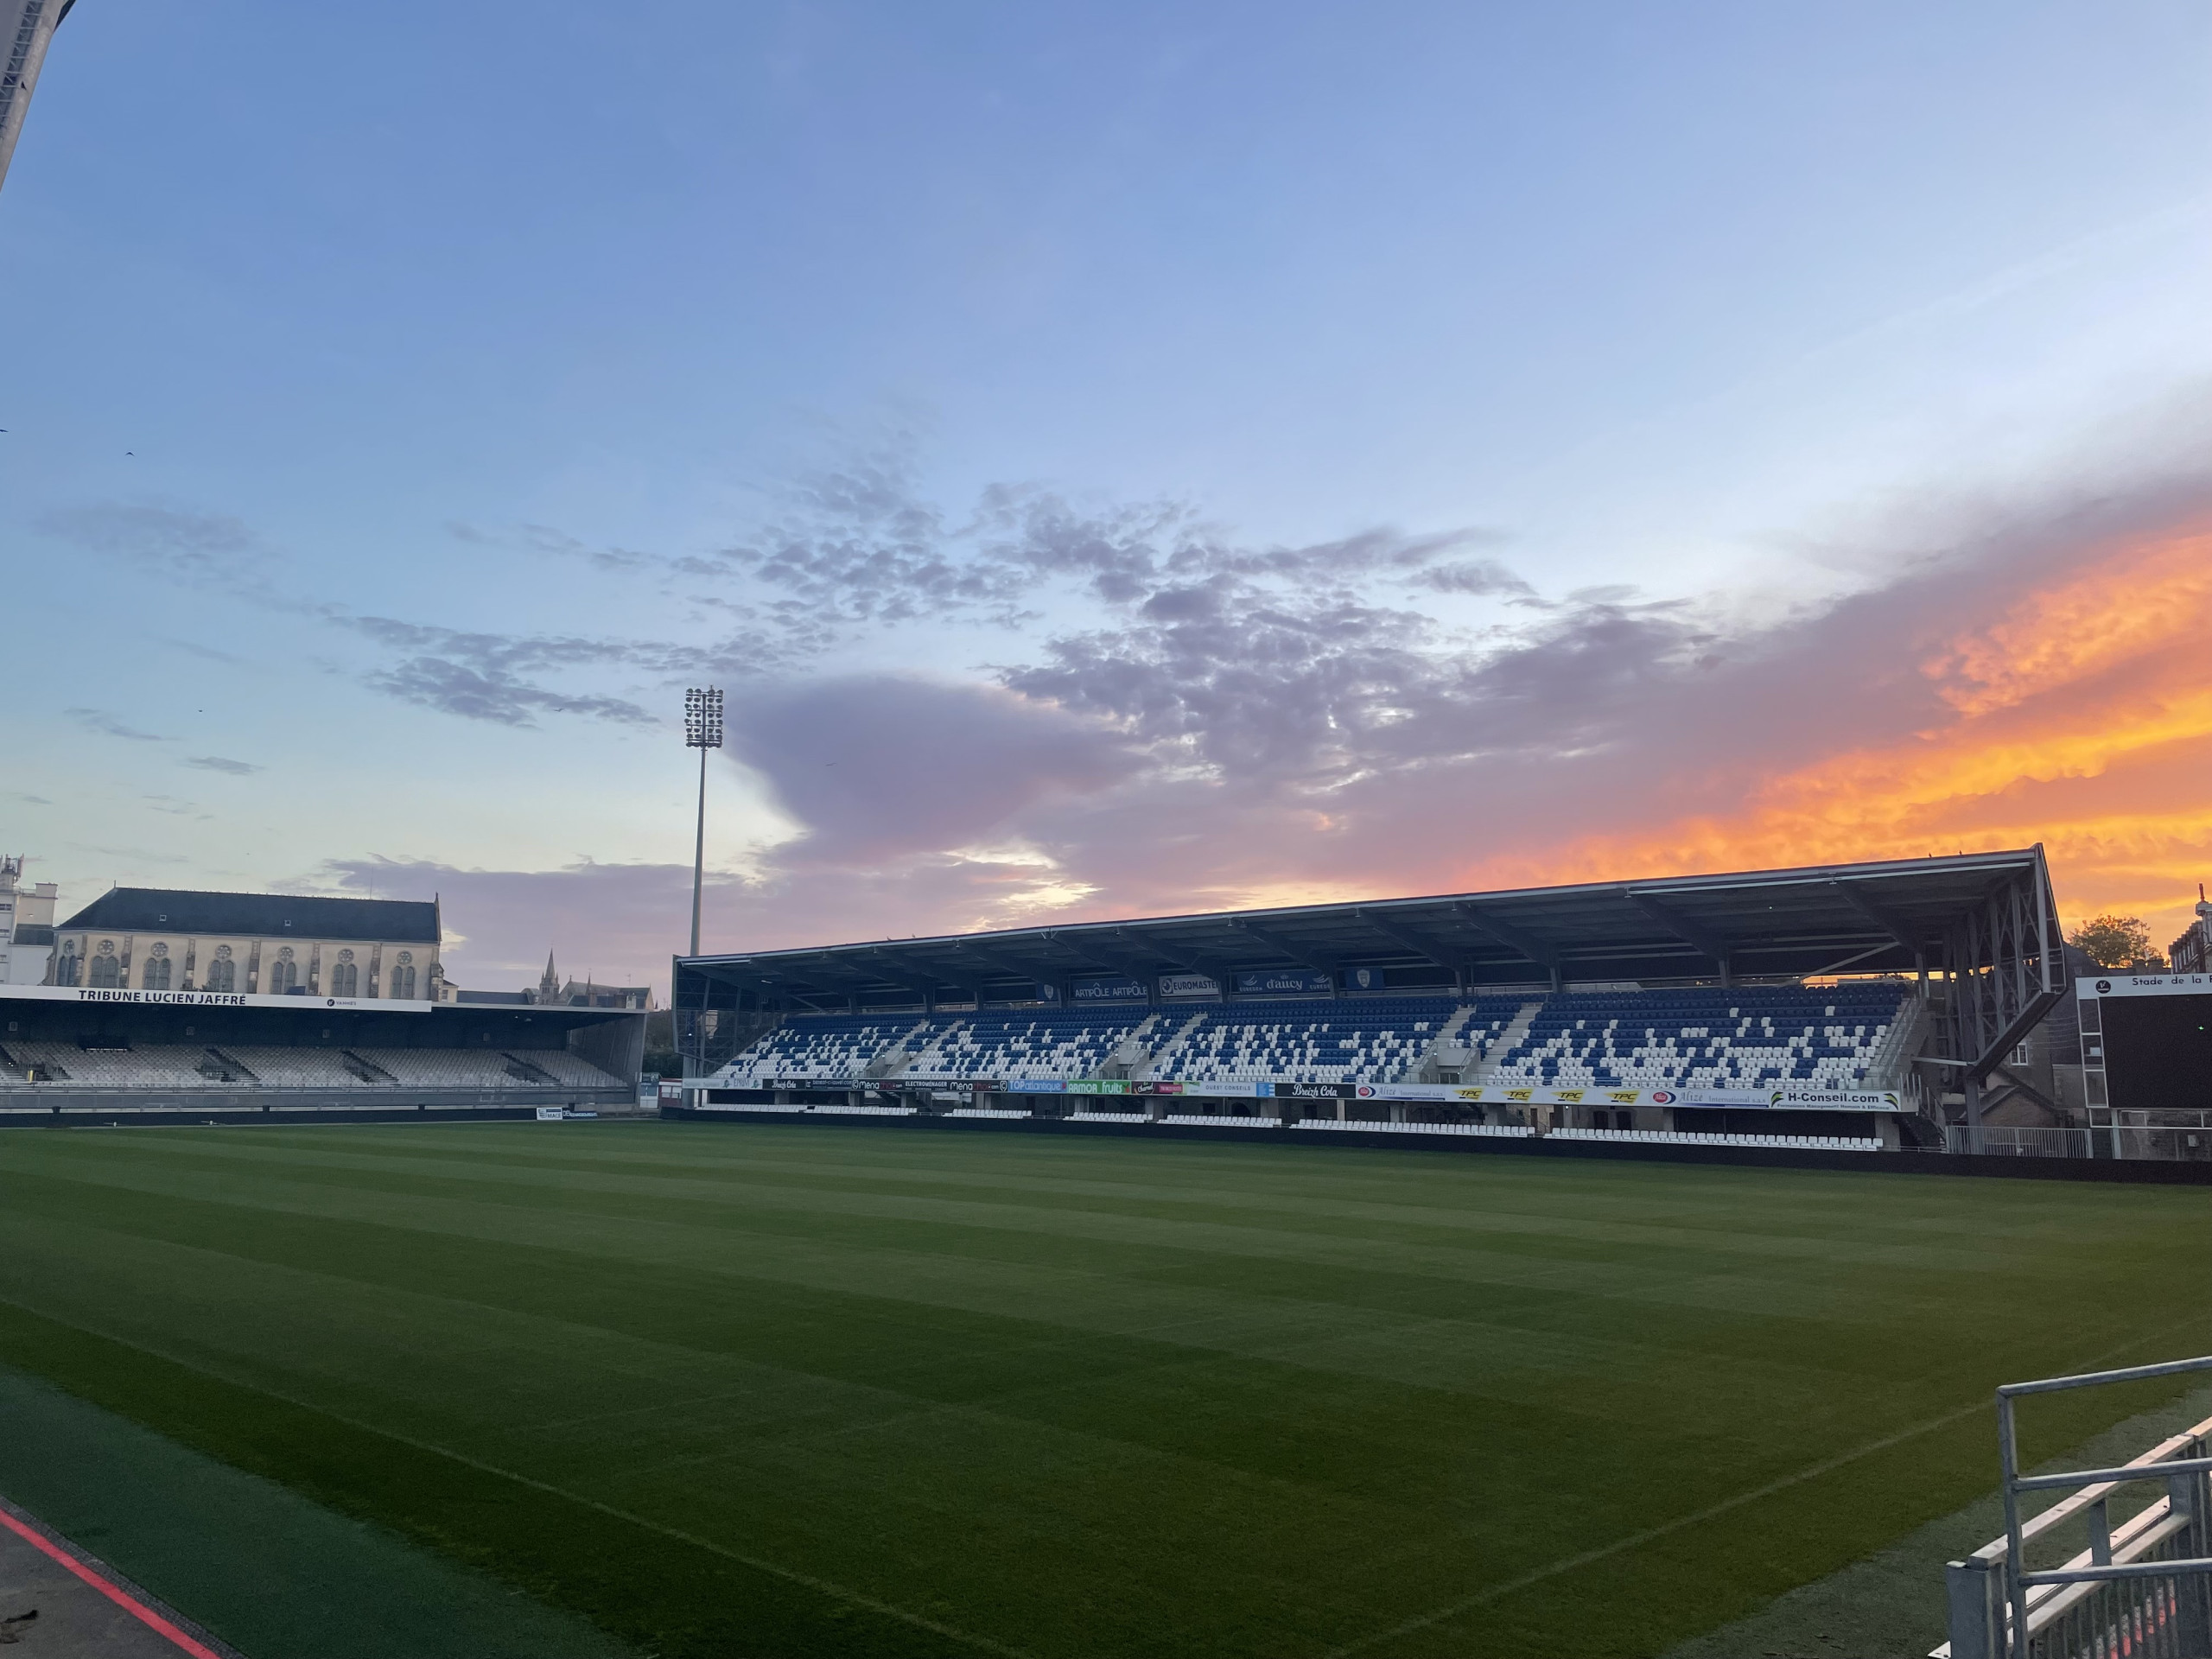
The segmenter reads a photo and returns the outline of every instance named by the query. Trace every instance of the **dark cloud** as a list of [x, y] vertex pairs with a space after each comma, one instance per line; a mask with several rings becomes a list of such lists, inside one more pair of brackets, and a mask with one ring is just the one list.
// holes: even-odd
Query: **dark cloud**
[[1441, 593], [1473, 596], [1500, 596], [1524, 603], [1536, 602], [1537, 595], [1531, 585], [1496, 561], [1459, 561], [1428, 567], [1417, 572], [1412, 580], [1418, 585]]
[[661, 562], [647, 552], [616, 547], [592, 545], [556, 528], [536, 524], [523, 524], [504, 532], [490, 531], [457, 520], [446, 524], [447, 531], [456, 539], [473, 545], [515, 550], [552, 556], [575, 559], [604, 571], [622, 572], [650, 568]]
[[270, 575], [272, 551], [242, 520], [228, 514], [200, 512], [154, 505], [106, 503], [51, 512], [36, 521], [35, 528], [75, 546], [124, 561], [189, 588], [225, 594], [266, 607], [311, 612], [318, 607], [286, 598], [273, 584]]
[[225, 757], [211, 756], [188, 757], [180, 763], [188, 767], [240, 777], [252, 775], [265, 770], [264, 766]]
[[656, 717], [635, 702], [618, 697], [563, 693], [534, 685], [502, 669], [478, 667], [436, 657], [417, 657], [373, 671], [364, 678], [368, 686], [404, 701], [461, 717], [518, 727], [534, 726], [537, 715], [550, 713], [578, 715], [621, 723], [653, 724]]
[[531, 726], [540, 713], [569, 714], [626, 724], [655, 724], [655, 716], [627, 698], [557, 691], [524, 677], [530, 671], [586, 665], [635, 664], [641, 658], [658, 663], [666, 657], [662, 647], [570, 636], [512, 636], [446, 629], [380, 617], [350, 617], [342, 625], [387, 646], [418, 652], [365, 676], [366, 684], [390, 696], [459, 716], [514, 726]]
[[104, 735], [137, 741], [166, 742], [173, 739], [134, 728], [109, 711], [83, 707], [72, 707], [64, 711], [66, 716], [85, 728]]
[[733, 754], [768, 778], [791, 814], [808, 828], [805, 842], [783, 854], [785, 862], [877, 859], [914, 851], [948, 852], [988, 836], [1025, 809], [1049, 797], [1104, 790], [1131, 775], [1141, 760], [1123, 739], [1101, 724], [998, 688], [898, 676], [866, 676], [804, 683], [731, 705], [728, 725]]

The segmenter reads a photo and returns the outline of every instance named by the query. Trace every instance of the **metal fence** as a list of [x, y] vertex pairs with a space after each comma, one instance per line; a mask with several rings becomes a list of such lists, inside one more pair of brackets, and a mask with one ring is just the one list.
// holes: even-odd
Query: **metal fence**
[[[1950, 1639], [1930, 1659], [2204, 1659], [2212, 1650], [2212, 1418], [2162, 1442], [2121, 1467], [2024, 1475], [2018, 1469], [2014, 1401], [2024, 1395], [2212, 1370], [2212, 1357], [2155, 1365], [2007, 1385], [1996, 1391], [2006, 1534], [1948, 1569]], [[2069, 1490], [2069, 1495], [2032, 1517], [2023, 1517], [2021, 1499], [2028, 1492]], [[2140, 1504], [2146, 1487], [2164, 1492]]]
[[[1983, 1153], [1988, 1155], [2085, 1158], [2108, 1154], [2091, 1143], [2089, 1129], [2064, 1128], [2022, 1128], [1985, 1126], [1981, 1131]], [[1946, 1126], [1947, 1151], [1963, 1154], [1971, 1150], [1968, 1129], [1962, 1126]]]
[[[2193, 1122], [2150, 1122], [2151, 1113], [2129, 1113], [2119, 1123], [2101, 1122], [2089, 1128], [2029, 1128], [1984, 1126], [1980, 1150], [1986, 1155], [2177, 1161], [2212, 1161], [2212, 1127]], [[1946, 1148], [1954, 1154], [1971, 1151], [1970, 1131], [1961, 1125], [1945, 1126]], [[2198, 1117], [2193, 1114], [2157, 1114], [2161, 1118]]]

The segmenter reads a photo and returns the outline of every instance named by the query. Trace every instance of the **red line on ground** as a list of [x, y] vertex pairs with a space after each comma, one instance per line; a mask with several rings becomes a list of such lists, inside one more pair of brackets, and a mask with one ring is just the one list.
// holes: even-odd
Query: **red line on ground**
[[0, 1510], [0, 1525], [7, 1528], [195, 1659], [222, 1659], [219, 1655], [79, 1560], [4, 1510]]

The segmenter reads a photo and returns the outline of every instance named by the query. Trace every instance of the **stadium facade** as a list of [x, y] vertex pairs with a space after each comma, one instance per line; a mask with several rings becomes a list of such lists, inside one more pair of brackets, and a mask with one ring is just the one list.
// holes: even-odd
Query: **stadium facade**
[[2057, 1110], [2050, 1084], [2022, 1074], [2022, 1049], [2066, 989], [2058, 920], [2043, 850], [2037, 848], [1973, 855], [1191, 915], [677, 959], [672, 984], [691, 1109], [954, 1115], [1293, 1128], [1352, 1127], [1443, 1134], [1808, 1140], [1864, 1147], [1941, 1142], [1947, 1116], [1975, 1147], [1992, 1109], [2023, 1098]]
[[643, 1011], [600, 1005], [486, 1007], [456, 1002], [442, 978], [442, 911], [429, 902], [118, 887], [60, 923], [43, 984], [0, 983], [0, 1122], [77, 1122], [344, 1115], [522, 1116], [636, 1109], [644, 1040]]

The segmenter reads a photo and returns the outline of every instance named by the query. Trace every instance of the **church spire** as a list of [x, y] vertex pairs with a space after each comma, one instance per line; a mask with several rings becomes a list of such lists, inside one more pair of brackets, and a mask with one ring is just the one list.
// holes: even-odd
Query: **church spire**
[[552, 950], [549, 950], [548, 960], [538, 986], [540, 1003], [550, 1003], [557, 999], [560, 984]]

